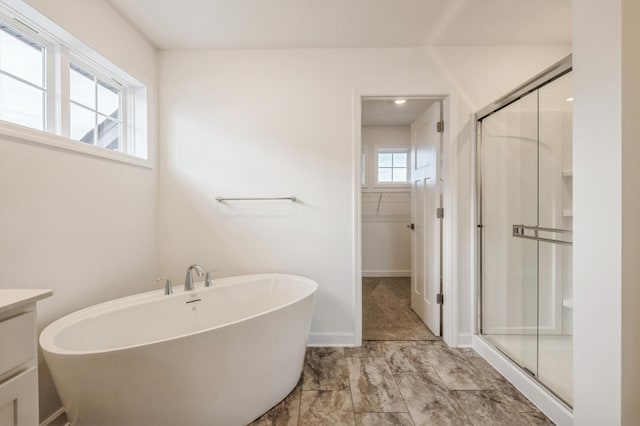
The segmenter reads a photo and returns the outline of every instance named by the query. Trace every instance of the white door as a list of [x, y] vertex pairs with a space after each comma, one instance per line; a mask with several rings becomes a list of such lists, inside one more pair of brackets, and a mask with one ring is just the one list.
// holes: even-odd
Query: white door
[[437, 102], [430, 107], [412, 125], [412, 159], [411, 174], [412, 196], [413, 248], [411, 306], [435, 336], [440, 336], [441, 306], [438, 302], [438, 295], [441, 290], [441, 220], [437, 216], [437, 209], [441, 207], [441, 169], [440, 165], [441, 137], [437, 127], [441, 117], [441, 103]]

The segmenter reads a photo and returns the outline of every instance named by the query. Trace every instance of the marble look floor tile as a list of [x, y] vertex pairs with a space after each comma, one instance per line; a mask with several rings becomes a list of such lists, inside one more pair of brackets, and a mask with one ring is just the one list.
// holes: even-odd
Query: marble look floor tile
[[389, 364], [392, 371], [397, 372], [406, 372], [430, 369], [432, 365], [428, 362], [427, 355], [427, 350], [428, 346], [436, 343], [409, 341], [395, 341], [393, 342], [384, 342], [381, 344], [384, 351], [385, 358]]
[[363, 278], [362, 289], [362, 293], [363, 297], [368, 297], [375, 289], [380, 282], [381, 281], [377, 278]]
[[346, 426], [355, 425], [355, 417], [350, 393], [347, 389], [346, 391], [302, 391], [300, 410], [300, 416], [299, 425], [310, 426], [343, 425]]
[[382, 346], [382, 342], [378, 341], [371, 341], [363, 340], [361, 347], [344, 347], [344, 353], [345, 357], [355, 357], [359, 358], [364, 357], [384, 357], [384, 352]]
[[301, 398], [302, 382], [301, 380], [294, 390], [281, 402], [251, 424], [251, 426], [297, 426], [299, 419], [299, 411]]
[[497, 389], [504, 397], [510, 404], [514, 410], [522, 413], [526, 412], [531, 413], [540, 413], [539, 409], [509, 382], [505, 380], [503, 384], [499, 385]]
[[373, 321], [363, 322], [363, 338], [370, 340], [389, 341], [400, 340], [404, 341], [415, 340], [440, 340], [428, 330], [424, 324], [417, 322], [413, 324], [396, 324], [392, 321]]
[[479, 391], [453, 391], [452, 394], [459, 405], [474, 425], [516, 426], [523, 425], [527, 425], [528, 421], [521, 415], [499, 391], [493, 390], [483, 390]]
[[363, 337], [367, 340], [426, 340], [437, 339], [427, 328], [415, 313], [410, 309], [410, 278], [369, 278], [363, 280]]
[[414, 424], [409, 414], [407, 413], [356, 413], [356, 426], [413, 426]]
[[416, 425], [432, 425], [436, 426], [459, 425], [472, 425], [452, 398], [450, 393], [444, 384], [433, 370], [425, 370], [427, 371], [395, 373], [395, 377], [412, 419]]
[[538, 412], [539, 413], [521, 413], [522, 416], [527, 420], [529, 424], [533, 425], [554, 426], [554, 423], [543, 414]]
[[307, 349], [303, 373], [303, 390], [343, 390], [349, 388], [349, 380], [343, 350], [342, 348], [315, 347]]
[[536, 413], [540, 411], [520, 392], [484, 359], [477, 357], [469, 360], [481, 375], [486, 384], [485, 388], [489, 390], [491, 388], [500, 391], [507, 400], [511, 403], [515, 410], [522, 412], [527, 412]]
[[399, 277], [397, 278], [382, 278], [382, 285], [386, 286], [397, 298], [405, 302], [406, 306], [410, 306], [410, 302], [411, 294], [410, 290], [411, 282], [411, 277]]
[[490, 387], [482, 375], [471, 362], [472, 358], [467, 357], [453, 350], [445, 345], [432, 345], [427, 348], [427, 359], [446, 385], [451, 390], [481, 390]]
[[347, 365], [349, 373], [350, 386], [352, 395], [354, 408], [355, 412], [406, 412], [407, 410], [402, 397], [389, 367], [384, 358], [380, 358], [365, 357], [363, 358], [347, 358]]

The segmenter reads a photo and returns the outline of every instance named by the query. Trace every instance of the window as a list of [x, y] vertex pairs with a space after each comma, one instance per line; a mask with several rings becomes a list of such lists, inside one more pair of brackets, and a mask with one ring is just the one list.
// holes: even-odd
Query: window
[[121, 94], [119, 89], [105, 82], [73, 63], [70, 67], [70, 135], [72, 139], [116, 151], [120, 151], [121, 108]]
[[47, 90], [45, 77], [46, 71], [45, 50], [43, 46], [3, 23], [0, 23], [0, 119], [39, 130], [45, 130], [45, 112]]
[[0, 120], [59, 136], [53, 137], [39, 134], [28, 129], [0, 124], [0, 133], [18, 138], [132, 163], [148, 166], [147, 162], [141, 162], [123, 155], [147, 159], [147, 108], [146, 89], [141, 83], [31, 8], [16, 3], [16, 9], [5, 8], [0, 1]]
[[377, 183], [382, 184], [405, 184], [409, 182], [408, 166], [409, 162], [409, 149], [379, 149], [377, 153]]

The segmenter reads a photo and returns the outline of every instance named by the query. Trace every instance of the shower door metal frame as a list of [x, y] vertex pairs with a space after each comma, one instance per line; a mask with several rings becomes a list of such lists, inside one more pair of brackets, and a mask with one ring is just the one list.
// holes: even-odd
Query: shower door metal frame
[[[481, 109], [472, 116], [475, 128], [475, 176], [476, 180], [475, 197], [475, 206], [476, 210], [475, 219], [475, 254], [474, 259], [475, 263], [476, 301], [475, 334], [482, 337], [482, 294], [483, 288], [482, 275], [482, 230], [483, 226], [482, 213], [482, 175], [484, 164], [482, 141], [482, 131], [481, 120], [517, 101], [540, 88], [572, 71], [572, 55], [569, 55], [492, 103]], [[487, 341], [493, 347], [498, 350], [494, 345]]]
[[569, 425], [573, 423], [572, 408], [556, 395], [552, 391], [536, 378], [531, 376], [509, 357], [501, 351], [480, 333], [482, 324], [482, 237], [482, 208], [483, 184], [482, 180], [483, 160], [482, 134], [479, 120], [484, 118], [518, 100], [527, 94], [572, 71], [571, 56], [568, 56], [518, 87], [496, 101], [472, 114], [472, 154], [476, 156], [472, 161], [472, 169], [471, 174], [475, 181], [472, 185], [472, 193], [470, 198], [471, 208], [475, 210], [469, 219], [471, 244], [475, 252], [470, 257], [471, 278], [473, 282], [472, 313], [473, 347], [524, 394], [528, 398], [533, 401], [538, 407], [556, 423]]

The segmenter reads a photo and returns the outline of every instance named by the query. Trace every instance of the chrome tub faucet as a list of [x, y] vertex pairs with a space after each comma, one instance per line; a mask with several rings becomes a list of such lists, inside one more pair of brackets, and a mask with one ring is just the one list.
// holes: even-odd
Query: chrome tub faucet
[[189, 266], [186, 273], [184, 289], [186, 291], [193, 291], [195, 288], [193, 279], [192, 275], [192, 271], [195, 270], [199, 277], [204, 277], [205, 273], [204, 269], [199, 265], [196, 264]]

